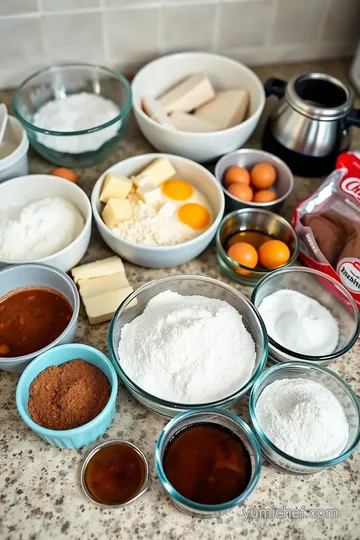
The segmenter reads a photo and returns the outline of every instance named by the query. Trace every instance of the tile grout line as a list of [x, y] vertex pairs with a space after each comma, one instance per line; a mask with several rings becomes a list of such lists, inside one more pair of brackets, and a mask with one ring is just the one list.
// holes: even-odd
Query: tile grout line
[[216, 6], [215, 16], [214, 21], [214, 29], [212, 43], [212, 49], [211, 47], [212, 52], [218, 52], [220, 48], [220, 30], [221, 22], [222, 4], [222, 0], [218, 0]]

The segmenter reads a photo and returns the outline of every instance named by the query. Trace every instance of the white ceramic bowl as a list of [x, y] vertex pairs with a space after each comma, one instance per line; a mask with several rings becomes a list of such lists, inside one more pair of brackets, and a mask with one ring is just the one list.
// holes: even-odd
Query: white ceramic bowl
[[[265, 103], [265, 94], [262, 83], [255, 73], [244, 65], [234, 60], [213, 53], [189, 52], [169, 55], [158, 59], [144, 66], [135, 77], [132, 84], [133, 100], [133, 108], [137, 122], [142, 132], [152, 145], [160, 151], [177, 154], [199, 162], [206, 162], [233, 151], [244, 145], [255, 129], [257, 125]], [[176, 82], [196, 72], [206, 72], [216, 90], [226, 90], [244, 88], [250, 92], [250, 114], [244, 122], [228, 129], [209, 133], [191, 133], [173, 129], [159, 124], [152, 120], [141, 108], [141, 101], [144, 96], [157, 97]]]
[[176, 171], [178, 177], [189, 181], [206, 196], [213, 210], [214, 221], [208, 229], [192, 240], [172, 246], [153, 246], [137, 244], [121, 238], [110, 230], [104, 223], [100, 215], [104, 206], [99, 199], [101, 188], [104, 178], [110, 171], [116, 174], [129, 177], [140, 171], [161, 155], [153, 153], [131, 157], [114, 165], [104, 172], [97, 181], [93, 189], [91, 197], [91, 203], [96, 224], [100, 234], [107, 245], [117, 254], [131, 262], [138, 265], [153, 268], [161, 268], [172, 267], [186, 262], [196, 257], [208, 246], [215, 234], [222, 217], [224, 209], [224, 196], [220, 185], [212, 174], [202, 166], [187, 159], [178, 156], [163, 154], [162, 156], [170, 160]]
[[84, 191], [79, 187], [71, 182], [55, 176], [49, 175], [33, 174], [12, 179], [0, 184], [0, 213], [12, 205], [24, 205], [32, 201], [48, 197], [61, 197], [70, 201], [76, 206], [83, 216], [85, 221], [84, 227], [76, 239], [63, 249], [49, 256], [33, 260], [18, 260], [0, 259], [0, 268], [6, 266], [16, 264], [23, 264], [31, 262], [42, 263], [55, 267], [65, 272], [77, 265], [84, 255], [86, 251], [90, 240], [91, 230], [91, 222], [92, 216], [90, 203], [88, 198]]
[[23, 175], [27, 175], [29, 169], [27, 152], [29, 147], [29, 141], [25, 130], [17, 119], [9, 114], [7, 124], [4, 135], [3, 141], [14, 145], [14, 150], [8, 155], [0, 160], [0, 182]]

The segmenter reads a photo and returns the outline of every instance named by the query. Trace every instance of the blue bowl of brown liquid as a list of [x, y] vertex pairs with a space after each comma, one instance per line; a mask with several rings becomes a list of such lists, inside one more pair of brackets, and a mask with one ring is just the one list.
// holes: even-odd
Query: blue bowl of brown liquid
[[261, 468], [261, 453], [259, 445], [249, 426], [233, 413], [209, 408], [200, 412], [188, 411], [178, 415], [170, 421], [161, 433], [156, 446], [155, 455], [156, 472], [163, 488], [175, 506], [185, 513], [198, 517], [213, 517], [227, 512], [245, 501], [257, 484]]

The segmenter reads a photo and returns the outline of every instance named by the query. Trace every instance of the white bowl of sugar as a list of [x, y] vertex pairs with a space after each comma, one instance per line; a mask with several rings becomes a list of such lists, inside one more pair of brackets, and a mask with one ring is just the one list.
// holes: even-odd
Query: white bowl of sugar
[[0, 268], [9, 265], [35, 262], [49, 265], [66, 272], [78, 264], [86, 252], [90, 240], [92, 216], [90, 202], [84, 191], [76, 185], [64, 179], [49, 175], [36, 174], [15, 178], [0, 184]]

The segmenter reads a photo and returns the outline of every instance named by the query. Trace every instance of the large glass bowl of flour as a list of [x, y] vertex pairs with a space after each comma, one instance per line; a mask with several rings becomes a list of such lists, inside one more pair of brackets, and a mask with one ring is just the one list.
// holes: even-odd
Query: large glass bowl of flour
[[[132, 395], [143, 405], [154, 412], [170, 418], [182, 411], [190, 409], [200, 411], [209, 407], [229, 408], [250, 389], [265, 365], [267, 357], [267, 336], [264, 324], [256, 309], [247, 298], [231, 286], [209, 277], [192, 275], [175, 275], [156, 279], [144, 285], [129, 295], [119, 307], [112, 320], [109, 331], [108, 342], [111, 359], [118, 374]], [[141, 387], [136, 381], [144, 380], [143, 371], [147, 370], [147, 381], [154, 375], [149, 387], [157, 389], [153, 393]], [[135, 332], [137, 322], [151, 306], [154, 319], [149, 319]], [[190, 306], [171, 312], [172, 303], [185, 299], [191, 298]], [[200, 396], [197, 401], [173, 399], [169, 396], [193, 395]], [[125, 354], [137, 356], [137, 368], [131, 371], [128, 357], [124, 358]], [[199, 303], [198, 317], [191, 306], [191, 301]], [[216, 396], [212, 401], [203, 401], [206, 395]], [[137, 372], [137, 377], [131, 378], [128, 371]], [[164, 302], [158, 305], [158, 312], [155, 304], [160, 297]], [[155, 364], [158, 353], [161, 369]], [[233, 341], [233, 334], [237, 336], [240, 341]], [[154, 372], [149, 374], [149, 362]], [[224, 394], [224, 388], [229, 388], [228, 394]], [[214, 331], [209, 333], [209, 324]], [[150, 352], [149, 343], [154, 344]]]
[[69, 167], [88, 167], [105, 159], [113, 150], [125, 131], [132, 102], [131, 89], [127, 79], [119, 73], [98, 65], [86, 64], [58, 64], [42, 69], [25, 80], [15, 91], [13, 97], [13, 107], [15, 115], [26, 130], [31, 145], [46, 159], [54, 164]]

